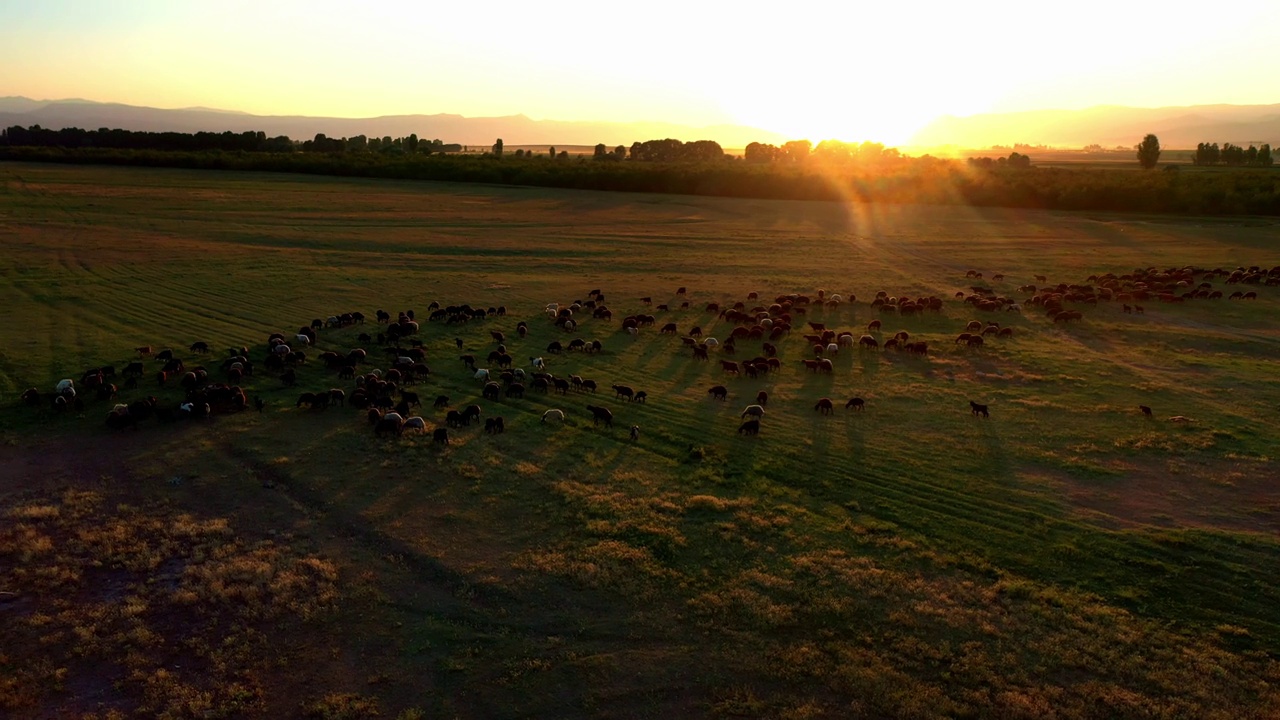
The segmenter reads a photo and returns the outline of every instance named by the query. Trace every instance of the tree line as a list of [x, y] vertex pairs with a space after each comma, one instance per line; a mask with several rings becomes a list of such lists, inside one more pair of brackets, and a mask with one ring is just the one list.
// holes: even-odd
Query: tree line
[[1221, 165], [1237, 167], [1270, 167], [1273, 163], [1270, 144], [1265, 144], [1258, 148], [1251, 144], [1247, 149], [1231, 143], [1224, 143], [1221, 147], [1216, 143], [1199, 143], [1192, 159], [1193, 164], [1200, 166], [1208, 166]]
[[[0, 160], [308, 173], [326, 175], [509, 184], [564, 188], [688, 194], [756, 198], [968, 205], [1070, 210], [1280, 215], [1280, 173], [1242, 168], [1231, 173], [1125, 173], [1102, 168], [1032, 168], [1030, 156], [1018, 152], [996, 159], [976, 158], [966, 163], [929, 156], [910, 157], [880, 144], [794, 141], [777, 146], [753, 142], [742, 159], [728, 154], [712, 141], [650, 140], [627, 147], [596, 145], [594, 156], [571, 159], [566, 151], [548, 151], [557, 162], [513, 161], [508, 158], [545, 157], [540, 153], [517, 151], [507, 155], [502, 141], [476, 149], [415, 138], [328, 138], [322, 135], [302, 143], [257, 133], [131, 133], [127, 131], [44, 130], [37, 128], [8, 128], [0, 134]], [[1151, 167], [1159, 160], [1159, 140], [1152, 134], [1138, 148], [1139, 160]]]
[[458, 144], [448, 144], [438, 139], [421, 141], [416, 134], [401, 138], [356, 136], [348, 138], [331, 138], [319, 133], [312, 140], [296, 141], [287, 136], [268, 137], [264, 132], [197, 132], [193, 133], [133, 131], [118, 129], [87, 130], [79, 128], [49, 129], [35, 125], [30, 127], [13, 126], [0, 130], [0, 145], [75, 149], [96, 148], [119, 150], [146, 150], [184, 152], [243, 152], [276, 153], [304, 152], [337, 153], [353, 152], [418, 153], [461, 152], [464, 146]]

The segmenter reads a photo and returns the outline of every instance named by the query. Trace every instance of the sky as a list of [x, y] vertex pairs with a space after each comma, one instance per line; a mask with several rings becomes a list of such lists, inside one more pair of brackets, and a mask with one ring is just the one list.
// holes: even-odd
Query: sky
[[441, 112], [472, 116], [526, 115], [535, 119], [670, 122], [698, 126], [733, 122], [802, 138], [901, 143], [937, 116], [1039, 109], [1078, 109], [1103, 104], [1145, 107], [1218, 103], [1261, 104], [1280, 102], [1280, 0], [1219, 0], [1191, 11], [1176, 3], [1128, 0], [923, 2], [916, 0], [746, 2], [593, 1], [485, 2], [278, 0], [6, 0], [0, 3], [0, 94], [45, 99], [77, 98], [167, 108], [199, 106], [261, 114], [356, 117]]

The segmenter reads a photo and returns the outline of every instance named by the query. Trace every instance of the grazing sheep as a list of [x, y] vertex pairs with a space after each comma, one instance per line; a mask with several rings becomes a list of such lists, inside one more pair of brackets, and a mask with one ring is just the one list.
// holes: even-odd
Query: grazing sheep
[[474, 420], [478, 420], [482, 414], [482, 409], [479, 405], [471, 404], [462, 410], [463, 425], [469, 425]]
[[447, 428], [440, 427], [442, 428], [436, 428], [433, 432], [433, 443], [448, 445], [449, 443]]
[[490, 374], [488, 369], [477, 369], [474, 374], [472, 378], [484, 382], [488, 383]]
[[402, 433], [412, 432], [424, 433], [426, 428], [424, 419], [420, 417], [410, 417], [405, 420], [401, 430]]
[[709, 337], [704, 339], [702, 344], [706, 347], [716, 347], [719, 345], [719, 341], [713, 337]]
[[762, 390], [757, 393], [756, 402], [762, 407], [767, 405], [768, 399], [768, 392]]
[[742, 435], [753, 436], [758, 434], [760, 427], [760, 421], [754, 419], [743, 422], [738, 428], [737, 433]]
[[531, 364], [534, 369], [540, 371], [545, 370], [545, 360], [541, 357], [530, 357]]
[[1143, 405], [1139, 405], [1138, 407], [1145, 417], [1151, 418], [1153, 414], [1152, 409], [1148, 406]]
[[637, 391], [632, 399], [634, 402], [643, 403], [647, 404], [647, 391]]
[[385, 434], [389, 434], [397, 437], [401, 434], [403, 427], [403, 422], [401, 418], [393, 413], [390, 413], [379, 420], [375, 426], [375, 437], [381, 437]]
[[755, 417], [762, 417], [765, 411], [763, 405], [755, 404], [746, 407], [739, 417], [745, 417], [749, 415]]
[[865, 401], [859, 397], [854, 397], [847, 402], [845, 406], [846, 409], [852, 409], [856, 411], [862, 411], [865, 406]]
[[976, 417], [980, 416], [984, 418], [989, 418], [989, 413], [988, 406], [984, 404], [979, 404], [973, 401], [969, 401], [972, 415]]
[[708, 393], [715, 399], [723, 401], [727, 400], [727, 388], [721, 384], [708, 389]]
[[623, 385], [611, 385], [612, 389], [615, 391], [616, 397], [631, 400], [634, 396], [634, 391], [631, 387]]
[[634, 441], [638, 440], [640, 433], [640, 427], [637, 425], [632, 425], [630, 429], [630, 440]]
[[602, 420], [607, 428], [612, 428], [613, 413], [608, 409], [603, 407], [591, 405], [587, 405], [586, 409], [592, 413], [593, 417], [593, 424], [598, 425]]
[[563, 411], [559, 409], [549, 409], [542, 414], [542, 422], [546, 423], [549, 418], [563, 422], [565, 416]]
[[814, 407], [814, 410], [823, 414], [830, 414], [833, 410], [833, 402], [828, 398], [825, 397], [818, 400]]

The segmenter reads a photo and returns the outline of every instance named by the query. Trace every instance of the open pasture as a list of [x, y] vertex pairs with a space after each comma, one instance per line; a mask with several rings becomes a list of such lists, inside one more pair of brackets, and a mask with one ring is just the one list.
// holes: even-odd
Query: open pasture
[[[1072, 305], [1083, 320], [1057, 324], [1016, 289], [1148, 268], [1277, 265], [1276, 223], [909, 206], [858, 206], [277, 176], [0, 164], [0, 428], [7, 443], [0, 451], [0, 591], [22, 591], [0, 632], [31, 644], [0, 656], [0, 670], [25, 669], [0, 689], [0, 707], [34, 715], [100, 709], [105, 685], [121, 688], [121, 707], [195, 714], [204, 706], [340, 717], [340, 713], [578, 716], [975, 717], [1222, 716], [1274, 711], [1280, 679], [1280, 423], [1280, 287], [1210, 281], [1216, 290], [1257, 292], [1257, 300], [1143, 301], [1144, 314], [1125, 314], [1122, 301]], [[289, 634], [273, 651], [290, 662], [238, 676], [198, 630], [165, 630], [209, 575], [201, 550], [160, 532], [154, 564], [105, 563], [123, 591], [90, 588], [95, 555], [62, 551], [72, 516], [117, 523], [147, 503], [226, 525], [235, 538], [307, 556], [322, 601], [297, 612], [219, 618], [247, 636]], [[227, 349], [248, 346], [256, 371], [241, 383], [265, 408], [111, 432], [102, 421], [114, 402], [88, 399], [83, 413], [22, 406], [17, 396], [107, 364], [122, 370], [141, 347], [168, 348], [221, 383]], [[378, 439], [361, 409], [299, 407], [299, 394], [356, 386], [316, 359], [324, 351], [368, 350], [361, 374], [394, 360], [376, 341], [375, 310], [415, 310], [421, 344], [432, 374], [414, 385], [427, 432]], [[807, 307], [776, 345], [779, 367], [754, 379], [721, 366], [763, 354], [761, 340], [740, 339], [732, 356], [723, 347], [735, 324], [704, 307], [821, 290], [857, 300]], [[486, 368], [495, 330], [526, 373], [540, 356], [554, 376], [593, 379], [600, 389], [486, 399], [461, 354]], [[269, 338], [351, 310], [365, 313], [365, 324], [320, 329], [292, 388], [262, 366]], [[878, 343], [906, 330], [928, 355], [840, 346], [828, 372], [810, 372], [809, 321], [860, 337], [879, 319]], [[150, 609], [129, 614], [152, 634], [76, 654], [86, 604], [105, 612], [142, 597]], [[602, 290], [612, 321], [580, 311], [574, 333], [557, 328], [544, 307], [583, 299]], [[875, 294], [942, 298], [942, 311], [903, 317], [870, 306]], [[142, 357], [147, 373], [120, 401], [150, 396], [176, 407], [183, 390], [154, 380], [160, 363]], [[452, 410], [479, 403], [482, 423], [449, 430], [449, 445], [432, 442], [447, 409], [431, 407], [440, 394]], [[462, 323], [429, 320], [428, 304], [506, 307], [506, 313]], [[954, 296], [978, 286], [1022, 302], [1023, 312], [981, 311]], [[1014, 329], [975, 348], [953, 342], [973, 319]], [[721, 342], [700, 362], [681, 339], [695, 326]], [[769, 394], [757, 436], [737, 433], [760, 390]], [[601, 341], [601, 353], [547, 352], [576, 338]], [[54, 583], [40, 568], [58, 561], [83, 571]], [[94, 516], [67, 487], [107, 498]], [[632, 336], [620, 321], [640, 312], [656, 318]], [[615, 397], [615, 383], [648, 393], [643, 404]], [[614, 427], [595, 426], [587, 404], [610, 409]], [[196, 669], [156, 675], [159, 656]], [[482, 421], [499, 415], [506, 431], [487, 435]], [[541, 421], [548, 409], [563, 409], [564, 423]]]

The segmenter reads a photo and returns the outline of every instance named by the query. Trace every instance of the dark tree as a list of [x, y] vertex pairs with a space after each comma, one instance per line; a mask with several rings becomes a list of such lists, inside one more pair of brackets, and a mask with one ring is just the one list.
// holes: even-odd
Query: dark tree
[[499, 138], [492, 147], [492, 151], [493, 155], [500, 157], [503, 153], [503, 140]]
[[607, 148], [604, 143], [600, 143], [595, 146], [594, 151], [594, 159], [598, 160], [602, 160], [606, 158], [607, 152]]
[[795, 140], [785, 143], [781, 148], [783, 157], [791, 162], [802, 162], [806, 161], [811, 153], [812, 143], [808, 140]]
[[745, 147], [744, 158], [746, 162], [756, 164], [761, 164], [773, 162], [781, 156], [781, 152], [779, 148], [771, 144], [765, 144], [757, 142], [752, 142]]
[[1145, 169], [1150, 169], [1155, 167], [1158, 162], [1161, 152], [1158, 137], [1153, 134], [1147, 134], [1140, 144], [1136, 146], [1136, 152], [1137, 158], [1141, 166]]

